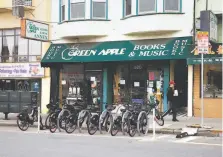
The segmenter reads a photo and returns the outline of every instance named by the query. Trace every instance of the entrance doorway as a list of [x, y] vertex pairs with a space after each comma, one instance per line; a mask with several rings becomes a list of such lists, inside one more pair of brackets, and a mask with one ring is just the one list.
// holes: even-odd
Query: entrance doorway
[[178, 92], [179, 94], [177, 104], [179, 108], [183, 108], [187, 107], [188, 100], [187, 99], [188, 93], [187, 95], [188, 90], [188, 86], [187, 88], [188, 82], [188, 73], [186, 60], [178, 60], [175, 62], [174, 75], [174, 80], [176, 84], [176, 88], [177, 88], [179, 92]]

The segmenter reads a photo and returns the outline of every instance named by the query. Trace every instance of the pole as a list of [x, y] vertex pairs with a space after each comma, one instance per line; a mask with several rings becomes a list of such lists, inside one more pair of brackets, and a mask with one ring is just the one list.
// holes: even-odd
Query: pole
[[204, 69], [203, 71], [204, 67], [203, 63], [204, 61], [203, 56], [203, 52], [201, 55], [201, 128], [203, 126], [204, 122], [204, 98], [203, 100], [204, 94], [203, 96], [204, 92], [203, 86], [204, 74]]
[[153, 108], [153, 139], [157, 138], [155, 136], [155, 126], [156, 128], [155, 119], [155, 108]]
[[38, 107], [38, 134], [40, 131], [40, 107]]

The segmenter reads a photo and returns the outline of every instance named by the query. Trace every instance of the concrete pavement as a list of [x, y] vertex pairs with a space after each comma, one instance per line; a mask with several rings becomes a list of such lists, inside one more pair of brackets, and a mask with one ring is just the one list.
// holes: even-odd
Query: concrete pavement
[[[157, 133], [168, 134], [178, 134], [180, 133], [182, 128], [187, 127], [187, 125], [198, 124], [200, 124], [200, 118], [192, 117], [187, 117], [183, 115], [184, 116], [180, 115], [182, 116], [178, 116], [178, 118], [180, 122], [172, 122], [172, 116], [168, 116], [163, 119], [165, 119], [165, 123], [164, 126], [158, 126], [156, 123], [156, 131]], [[216, 136], [222, 136], [222, 119], [218, 118], [204, 118], [204, 122], [206, 126], [209, 126], [213, 128], [209, 129], [206, 129], [200, 128], [198, 134], [200, 136], [207, 136], [211, 137]], [[16, 115], [18, 114], [9, 114], [9, 120], [4, 120], [4, 115], [2, 114], [0, 114], [0, 128], [6, 126], [12, 127], [16, 127], [17, 126], [16, 121]], [[153, 132], [152, 131], [152, 119], [150, 115], [149, 128], [149, 133]], [[42, 115], [44, 121], [47, 115]], [[37, 123], [36, 124], [35, 122], [34, 127], [37, 127]]]
[[31, 131], [25, 132], [17, 131], [11, 132], [0, 130], [0, 157], [46, 157], [52, 156], [57, 157], [65, 156], [68, 157], [91, 157], [89, 156], [106, 157], [122, 156], [135, 157], [135, 156], [146, 157], [150, 156], [154, 157], [211, 157], [209, 156], [221, 157], [222, 151], [221, 138], [214, 138], [196, 137], [192, 138], [188, 137], [187, 140], [183, 139], [177, 139], [172, 135], [157, 135], [156, 140], [152, 140], [151, 136], [145, 137], [135, 137], [133, 138], [120, 136], [114, 137], [109, 136], [105, 135], [95, 135], [93, 136], [85, 134], [69, 134], [61, 133], [51, 134], [43, 131], [39, 134]]

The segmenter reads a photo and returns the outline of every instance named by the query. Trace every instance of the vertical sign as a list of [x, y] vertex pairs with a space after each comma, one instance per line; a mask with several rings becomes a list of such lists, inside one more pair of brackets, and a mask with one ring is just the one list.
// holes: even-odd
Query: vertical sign
[[209, 39], [208, 32], [204, 32], [200, 31], [198, 32], [197, 33], [197, 41], [198, 53], [201, 54], [201, 127], [203, 127], [204, 119], [204, 105], [203, 96], [204, 98], [203, 93], [204, 90], [203, 87], [204, 73], [203, 66], [204, 68], [203, 64], [204, 60], [203, 55], [208, 53], [209, 47]]
[[204, 32], [201, 31], [197, 32], [197, 41], [198, 53], [201, 54], [206, 54], [208, 53], [209, 45], [208, 32]]

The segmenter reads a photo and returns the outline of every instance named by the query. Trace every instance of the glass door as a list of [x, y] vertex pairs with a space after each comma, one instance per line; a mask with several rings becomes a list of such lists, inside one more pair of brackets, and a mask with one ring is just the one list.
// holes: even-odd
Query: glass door
[[151, 96], [154, 96], [154, 94], [159, 102], [160, 102], [159, 105], [160, 111], [163, 107], [163, 102], [164, 86], [164, 69], [162, 68], [155, 68], [151, 66], [148, 66], [147, 71], [147, 101], [150, 101]]
[[85, 75], [87, 82], [87, 101], [90, 106], [91, 104], [96, 106], [100, 107], [100, 104], [102, 104], [101, 99], [102, 101], [102, 72], [100, 71], [86, 71]]
[[131, 101], [132, 103], [136, 103], [143, 104], [145, 103], [146, 89], [146, 75], [145, 66], [142, 64], [134, 64], [136, 65], [131, 65], [130, 68], [131, 72], [130, 73], [130, 77], [131, 83], [130, 81]]

